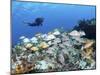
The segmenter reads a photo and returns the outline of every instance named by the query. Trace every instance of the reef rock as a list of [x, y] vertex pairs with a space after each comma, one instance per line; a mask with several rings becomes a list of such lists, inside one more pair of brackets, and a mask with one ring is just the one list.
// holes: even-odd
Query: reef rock
[[41, 42], [39, 46], [39, 47], [44, 49], [49, 47], [49, 45], [45, 42]]
[[79, 32], [76, 30], [74, 30], [68, 34], [71, 36], [79, 37], [84, 36], [85, 36], [85, 32], [83, 31], [79, 31]]
[[96, 62], [95, 59], [95, 40], [91, 40], [87, 38], [81, 37], [87, 35], [84, 31], [80, 31], [74, 30], [70, 32], [65, 32], [67, 31], [60, 32], [60, 30], [56, 29], [55, 30], [50, 32], [47, 34], [43, 34], [39, 33], [37, 34], [33, 37], [29, 39], [24, 36], [20, 37], [21, 41], [19, 44], [15, 45], [13, 49], [12, 62], [12, 74], [16, 73], [17, 74], [23, 73], [27, 73], [31, 71], [34, 72], [42, 72], [63, 71], [78, 70], [91, 69], [95, 69]]
[[60, 31], [57, 29], [56, 28], [52, 34], [55, 35], [60, 35]]
[[47, 62], [42, 60], [43, 61], [37, 61], [37, 63], [35, 67], [35, 69], [45, 70], [48, 69]]
[[38, 43], [38, 39], [35, 37], [33, 37], [30, 39], [32, 43]]
[[23, 42], [26, 43], [30, 42], [30, 39], [26, 38], [25, 39], [24, 37]]
[[45, 39], [47, 41], [48, 41], [52, 40], [56, 38], [53, 34], [49, 34]]

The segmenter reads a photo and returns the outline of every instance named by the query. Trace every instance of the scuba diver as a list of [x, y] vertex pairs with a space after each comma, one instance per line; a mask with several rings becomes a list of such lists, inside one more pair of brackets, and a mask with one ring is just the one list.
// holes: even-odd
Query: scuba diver
[[40, 17], [36, 18], [32, 23], [27, 23], [29, 27], [30, 26], [42, 26], [43, 24], [44, 18]]

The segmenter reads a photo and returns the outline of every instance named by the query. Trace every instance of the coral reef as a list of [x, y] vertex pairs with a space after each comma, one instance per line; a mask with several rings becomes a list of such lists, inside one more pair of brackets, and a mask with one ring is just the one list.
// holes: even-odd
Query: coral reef
[[94, 17], [93, 19], [87, 20], [84, 19], [79, 21], [78, 25], [77, 25], [72, 29], [75, 30], [79, 30], [77, 31], [82, 30], [87, 34], [85, 37], [91, 39], [96, 39], [96, 19]]
[[95, 40], [93, 39], [89, 39], [81, 36], [83, 36], [88, 35], [83, 31], [82, 30], [80, 31], [75, 30], [68, 32], [62, 31], [62, 32], [58, 29], [53, 30], [55, 31], [50, 32], [47, 34], [42, 34], [40, 33], [35, 35], [34, 37], [30, 38], [30, 39], [24, 36], [20, 37], [20, 41], [22, 41], [13, 47], [15, 48], [12, 48], [12, 52], [13, 52], [11, 59], [12, 60], [11, 67], [12, 74], [32, 73], [46, 72], [63, 71], [81, 70], [94, 69], [96, 68], [95, 54], [96, 54]]

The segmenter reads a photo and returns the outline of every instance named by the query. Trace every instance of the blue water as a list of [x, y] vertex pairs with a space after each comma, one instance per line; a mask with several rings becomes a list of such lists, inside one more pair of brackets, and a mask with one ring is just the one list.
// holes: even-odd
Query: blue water
[[[29, 38], [33, 37], [36, 33], [40, 32], [42, 33], [46, 33], [53, 30], [53, 29], [57, 28], [64, 27], [64, 28], [66, 31], [73, 28], [73, 26], [77, 25], [77, 22], [82, 19], [89, 19], [97, 17], [94, 15], [96, 14], [95, 11], [95, 6], [89, 6], [77, 5], [61, 4], [46, 3], [42, 3], [26, 2], [19, 2], [13, 1], [12, 4], [12, 42], [14, 45], [19, 42], [19, 37], [21, 36], [25, 36]], [[34, 21], [35, 17], [36, 18], [38, 17], [44, 17], [44, 19], [43, 26], [37, 27], [31, 27], [27, 26], [24, 22], [30, 22]]]

